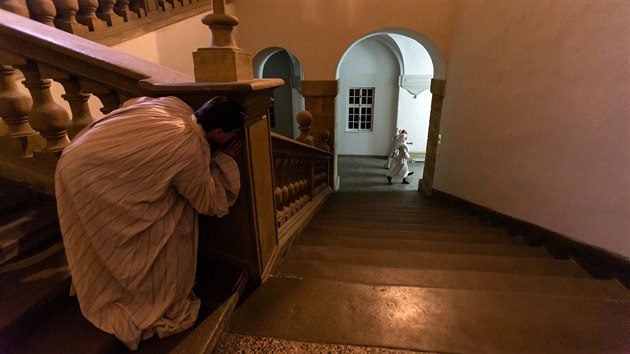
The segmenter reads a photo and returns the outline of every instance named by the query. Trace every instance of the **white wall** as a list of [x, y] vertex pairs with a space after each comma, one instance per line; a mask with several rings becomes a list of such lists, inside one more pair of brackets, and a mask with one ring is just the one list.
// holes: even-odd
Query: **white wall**
[[[398, 116], [397, 127], [404, 128], [408, 131], [408, 141], [413, 143], [410, 147], [410, 152], [426, 152], [431, 99], [432, 95], [428, 89], [419, 93], [412, 93], [405, 89], [399, 89]], [[404, 75], [421, 75], [432, 76], [434, 69], [429, 55], [426, 49], [415, 40], [408, 37], [395, 34], [391, 34], [391, 36], [399, 48], [404, 65]]]
[[[347, 54], [340, 66], [339, 91], [336, 102], [337, 106], [336, 148], [338, 154], [361, 155], [377, 155], [384, 156], [388, 155], [391, 145], [392, 133], [395, 129], [398, 97], [397, 79], [399, 74], [399, 63], [391, 51], [379, 41], [369, 38], [354, 45]], [[375, 98], [373, 114], [373, 132], [347, 132], [347, 96], [349, 87], [375, 87]]]
[[529, 0], [525, 1], [462, 1], [456, 22], [441, 125], [442, 143], [439, 147], [435, 179], [436, 188], [506, 214], [541, 226], [587, 244], [605, 249], [630, 259], [630, 65], [630, 27], [630, 1], [588, 1]]

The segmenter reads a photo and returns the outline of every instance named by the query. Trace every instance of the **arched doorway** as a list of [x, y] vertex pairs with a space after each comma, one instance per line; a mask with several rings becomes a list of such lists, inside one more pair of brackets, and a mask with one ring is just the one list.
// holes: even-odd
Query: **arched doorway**
[[254, 72], [254, 76], [258, 78], [280, 78], [284, 80], [284, 85], [279, 87], [274, 90], [274, 102], [270, 111], [270, 118], [271, 130], [278, 134], [293, 138], [299, 135], [299, 130], [295, 120], [296, 114], [300, 111], [304, 109], [304, 101], [300, 91], [301, 81], [303, 76], [300, 63], [292, 54], [281, 48], [267, 48], [256, 55], [253, 60]]
[[[437, 138], [431, 139], [432, 131], [436, 132], [440, 129], [430, 129], [431, 124], [439, 126], [439, 111], [435, 114], [435, 98], [439, 99], [440, 107], [443, 92], [438, 92], [437, 98], [430, 89], [436, 81], [444, 82], [444, 63], [434, 45], [425, 37], [417, 33], [402, 29], [389, 29], [371, 33], [358, 40], [349, 47], [340, 60], [337, 71], [339, 90], [336, 102], [336, 151], [339, 156], [348, 155], [387, 156], [391, 149], [391, 140], [398, 128], [405, 128], [409, 133], [410, 141], [415, 142], [411, 149], [413, 160], [431, 165], [431, 169], [427, 171], [426, 164], [420, 168], [429, 181], [429, 192], [432, 185], [432, 180]], [[361, 103], [367, 100], [371, 105], [355, 105], [357, 94]], [[418, 188], [425, 183], [424, 179], [421, 184], [416, 181]], [[337, 178], [338, 184], [344, 183]]]

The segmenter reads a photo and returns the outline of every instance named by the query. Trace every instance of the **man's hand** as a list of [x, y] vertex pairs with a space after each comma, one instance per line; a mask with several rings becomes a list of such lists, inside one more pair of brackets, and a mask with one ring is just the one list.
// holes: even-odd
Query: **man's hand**
[[219, 150], [233, 158], [240, 154], [242, 147], [242, 141], [239, 139], [233, 139], [228, 142], [220, 147]]

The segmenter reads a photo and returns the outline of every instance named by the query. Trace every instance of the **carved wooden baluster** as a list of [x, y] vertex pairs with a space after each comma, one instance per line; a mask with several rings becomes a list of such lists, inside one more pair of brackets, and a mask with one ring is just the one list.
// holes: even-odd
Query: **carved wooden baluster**
[[320, 129], [319, 132], [316, 147], [326, 151], [330, 151], [330, 147], [328, 143], [330, 139], [330, 132], [326, 129]]
[[90, 110], [88, 102], [92, 94], [82, 92], [80, 86], [79, 79], [75, 77], [71, 76], [66, 79], [61, 79], [57, 80], [63, 85], [66, 93], [62, 95], [62, 98], [68, 102], [70, 106], [72, 114], [72, 118], [66, 127], [68, 134], [71, 139], [80, 131], [85, 127], [93, 122], [94, 120]]
[[181, 8], [182, 4], [180, 1], [176, 0], [166, 0], [167, 5], [167, 9], [171, 10], [172, 9], [177, 9]]
[[284, 213], [282, 209], [282, 190], [280, 187], [276, 187], [274, 191], [274, 195], [276, 206], [276, 224], [278, 228], [283, 225], [284, 221]]
[[112, 27], [124, 23], [123, 18], [119, 17], [114, 11], [114, 7], [116, 3], [116, 0], [98, 0], [99, 6], [96, 13], [98, 18], [106, 22], [108, 26]]
[[54, 20], [57, 13], [54, 4], [52, 0], [26, 0], [29, 10], [31, 18], [37, 21], [53, 27], [54, 27]]
[[23, 73], [26, 80], [22, 82], [28, 89], [33, 100], [33, 105], [28, 116], [29, 124], [36, 130], [46, 139], [47, 143], [45, 150], [47, 152], [60, 152], [70, 143], [66, 133], [66, 125], [69, 120], [68, 114], [64, 108], [54, 102], [50, 89], [52, 83], [52, 79], [43, 79], [36, 64], [30, 63], [18, 67]]
[[31, 127], [28, 121], [28, 113], [32, 105], [32, 100], [30, 96], [21, 91], [16, 83], [16, 69], [8, 65], [0, 65], [0, 116], [8, 126], [9, 130], [7, 136], [12, 137], [22, 137], [37, 134]]
[[311, 128], [312, 120], [312, 116], [310, 112], [306, 111], [301, 111], [296, 115], [296, 120], [299, 126], [300, 134], [296, 139], [298, 141], [313, 146], [313, 136], [309, 135], [309, 132]]
[[148, 15], [147, 4], [145, 0], [131, 0], [130, 3], [129, 7], [131, 11], [132, 11], [136, 14], [137, 18], [142, 18], [147, 16]]
[[77, 15], [77, 22], [78, 22], [88, 27], [89, 31], [93, 32], [102, 30], [107, 28], [107, 23], [101, 20], [96, 16], [96, 12], [99, 6], [98, 0], [78, 0], [79, 6], [79, 11]]
[[89, 28], [77, 22], [76, 15], [79, 10], [79, 5], [78, 0], [53, 0], [57, 11], [57, 16], [54, 21], [56, 27], [60, 29], [73, 34], [80, 35], [89, 32]]
[[83, 79], [80, 82], [80, 87], [82, 92], [87, 93], [91, 93], [98, 97], [101, 102], [103, 106], [100, 110], [104, 115], [120, 107], [121, 103], [120, 95], [115, 91], [103, 85], [91, 80]]
[[0, 2], [0, 9], [1, 9], [29, 18], [29, 11], [25, 0], [5, 0]]
[[123, 18], [124, 22], [128, 22], [138, 18], [138, 15], [134, 12], [130, 10], [129, 6], [130, 0], [117, 0], [116, 2], [115, 13], [119, 16]]

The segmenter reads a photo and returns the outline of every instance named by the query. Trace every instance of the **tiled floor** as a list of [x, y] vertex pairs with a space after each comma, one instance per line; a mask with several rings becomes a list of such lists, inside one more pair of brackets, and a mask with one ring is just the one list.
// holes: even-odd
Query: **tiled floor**
[[346, 155], [339, 155], [338, 159], [339, 191], [389, 191], [418, 190], [418, 184], [422, 176], [424, 165], [423, 161], [415, 162], [408, 162], [409, 169], [415, 173], [407, 178], [410, 184], [401, 184], [401, 181], [392, 180], [392, 185], [388, 184], [386, 176], [387, 170], [385, 167], [386, 161], [386, 157]]

